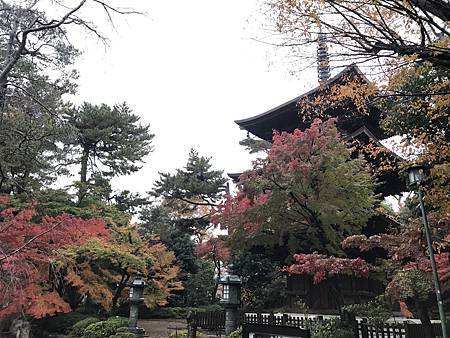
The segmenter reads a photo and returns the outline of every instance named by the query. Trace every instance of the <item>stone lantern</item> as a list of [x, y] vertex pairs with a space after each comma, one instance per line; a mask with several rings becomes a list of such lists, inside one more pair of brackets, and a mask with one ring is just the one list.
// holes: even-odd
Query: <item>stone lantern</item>
[[241, 289], [242, 281], [240, 277], [228, 271], [225, 275], [218, 279], [217, 283], [222, 286], [222, 295], [220, 303], [224, 305], [225, 310], [226, 314], [225, 327], [225, 335], [228, 336], [229, 334], [237, 329], [238, 321], [238, 308], [241, 302]]
[[138, 322], [139, 312], [139, 305], [144, 302], [144, 288], [146, 284], [144, 280], [140, 278], [136, 278], [130, 284], [129, 300], [130, 304], [129, 327], [130, 331], [134, 333], [138, 338], [144, 338], [145, 330], [137, 326]]

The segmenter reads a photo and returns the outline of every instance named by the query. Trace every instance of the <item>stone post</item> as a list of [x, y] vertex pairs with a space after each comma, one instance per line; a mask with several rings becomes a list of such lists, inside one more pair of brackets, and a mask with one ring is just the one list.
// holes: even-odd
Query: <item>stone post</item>
[[225, 335], [227, 336], [232, 332], [236, 330], [238, 326], [239, 312], [237, 307], [233, 306], [226, 306], [225, 309]]
[[187, 320], [187, 338], [196, 338], [197, 334], [197, 318], [196, 313], [195, 313], [191, 311], [188, 313]]

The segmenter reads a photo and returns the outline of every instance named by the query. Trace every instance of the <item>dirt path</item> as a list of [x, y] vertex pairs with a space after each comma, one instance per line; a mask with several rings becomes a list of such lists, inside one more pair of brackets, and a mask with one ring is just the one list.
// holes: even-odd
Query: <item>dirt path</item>
[[167, 338], [170, 332], [175, 331], [177, 327], [179, 329], [177, 330], [186, 329], [186, 319], [151, 319], [147, 320], [140, 320], [138, 326], [144, 328], [146, 332], [146, 336], [153, 338]]

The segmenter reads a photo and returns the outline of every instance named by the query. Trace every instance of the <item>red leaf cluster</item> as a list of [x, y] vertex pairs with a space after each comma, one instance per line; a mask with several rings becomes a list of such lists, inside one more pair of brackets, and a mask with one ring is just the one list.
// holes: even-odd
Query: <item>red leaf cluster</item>
[[331, 256], [327, 256], [314, 253], [315, 254], [298, 254], [294, 255], [295, 263], [283, 269], [290, 274], [296, 274], [300, 275], [305, 274], [313, 275], [313, 282], [316, 284], [330, 277], [340, 274], [345, 274], [354, 275], [360, 277], [368, 277], [369, 271], [369, 266], [367, 262], [360, 258], [353, 259], [345, 258], [340, 258]]
[[58, 250], [67, 246], [80, 245], [93, 238], [107, 238], [108, 234], [103, 221], [94, 219], [85, 220], [66, 214], [50, 217], [51, 216], [38, 217], [36, 210], [32, 207], [22, 210], [6, 205], [10, 200], [3, 195], [0, 200], [4, 208], [0, 213], [0, 318], [7, 315], [21, 311], [36, 317], [41, 317], [59, 312], [66, 312], [70, 310], [69, 306], [54, 290], [49, 280], [49, 265], [58, 258]]
[[215, 237], [209, 239], [198, 244], [196, 250], [196, 256], [201, 257], [210, 258], [214, 256], [214, 258], [222, 262], [227, 262], [230, 257], [230, 251], [223, 239]]

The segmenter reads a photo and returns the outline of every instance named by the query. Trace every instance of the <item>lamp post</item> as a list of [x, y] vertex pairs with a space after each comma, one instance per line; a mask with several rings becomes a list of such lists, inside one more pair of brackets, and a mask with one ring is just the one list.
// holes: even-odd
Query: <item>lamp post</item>
[[[238, 319], [238, 308], [241, 302], [241, 287], [242, 281], [240, 277], [228, 271], [225, 275], [220, 278], [217, 282], [222, 285], [222, 295], [220, 303], [224, 305], [226, 318], [225, 319], [225, 335], [228, 336], [229, 334], [237, 329]], [[232, 268], [229, 266], [229, 270]]]
[[144, 280], [139, 278], [135, 278], [130, 284], [130, 291], [129, 296], [130, 306], [130, 310], [128, 326], [130, 331], [135, 334], [139, 338], [144, 338], [145, 330], [137, 326], [138, 322], [139, 314], [139, 305], [143, 303], [144, 299], [143, 295], [144, 289], [146, 284]]
[[416, 189], [418, 195], [422, 217], [423, 225], [427, 242], [428, 251], [430, 258], [432, 270], [432, 275], [436, 294], [437, 302], [441, 324], [442, 330], [443, 338], [448, 338], [446, 324], [446, 318], [443, 305], [441, 288], [435, 260], [433, 247], [432, 244], [431, 233], [428, 222], [427, 217], [424, 206], [423, 200], [423, 196], [421, 187], [421, 183], [423, 178], [423, 167], [415, 165], [409, 168], [408, 171], [408, 175], [410, 186]]

